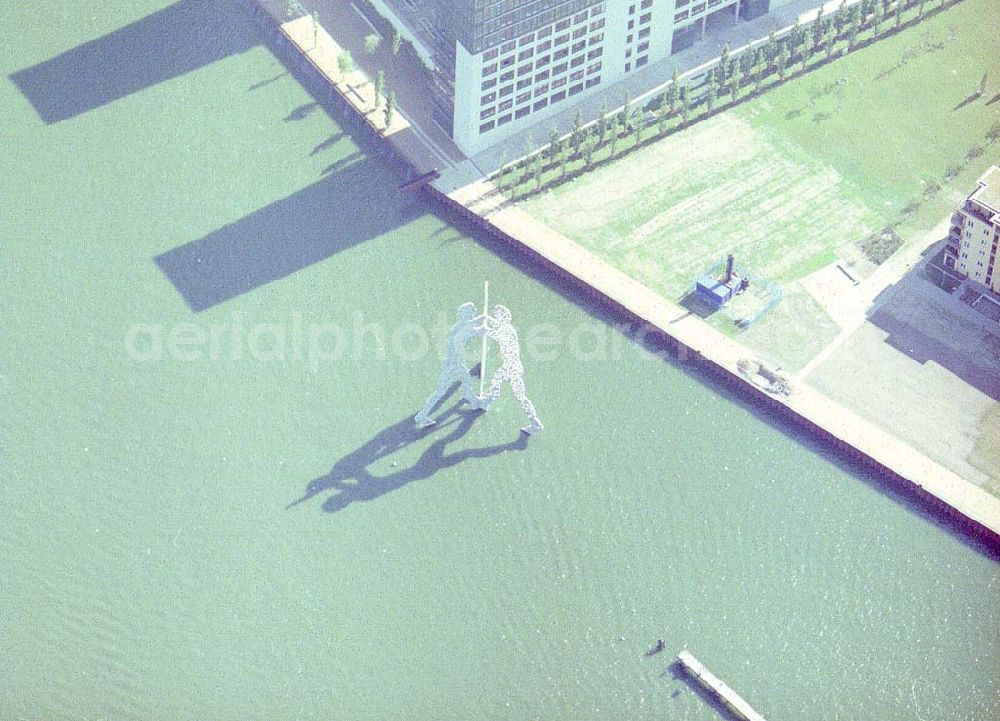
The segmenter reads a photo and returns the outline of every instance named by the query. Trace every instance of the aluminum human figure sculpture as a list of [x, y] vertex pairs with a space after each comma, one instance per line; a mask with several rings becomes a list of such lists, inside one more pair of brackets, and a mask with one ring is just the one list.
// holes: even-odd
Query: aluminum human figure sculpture
[[501, 366], [492, 374], [489, 390], [476, 398], [473, 407], [485, 410], [499, 397], [504, 382], [509, 383], [512, 392], [527, 416], [530, 424], [520, 430], [530, 435], [543, 429], [532, 402], [527, 397], [523, 378], [524, 370], [520, 356], [520, 346], [517, 333], [511, 322], [512, 318], [510, 310], [501, 305], [495, 305], [494, 310], [494, 317], [485, 316], [485, 331], [487, 338], [496, 342], [499, 347], [501, 358]]
[[473, 405], [476, 399], [470, 371], [464, 364], [463, 355], [468, 341], [471, 337], [481, 335], [487, 331], [478, 323], [484, 316], [477, 316], [475, 303], [467, 302], [458, 307], [458, 319], [448, 333], [446, 354], [443, 361], [437, 388], [427, 399], [423, 407], [413, 418], [419, 427], [428, 427], [436, 422], [428, 416], [436, 404], [447, 394], [448, 390], [455, 381], [460, 381], [462, 389], [462, 399]]

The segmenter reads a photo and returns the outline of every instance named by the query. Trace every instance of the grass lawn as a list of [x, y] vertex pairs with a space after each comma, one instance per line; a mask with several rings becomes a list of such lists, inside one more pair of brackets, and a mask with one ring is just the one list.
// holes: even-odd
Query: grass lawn
[[[737, 114], [766, 135], [794, 143], [814, 160], [826, 164], [846, 179], [887, 222], [894, 222], [910, 202], [923, 199], [927, 187], [936, 182], [944, 187], [931, 202], [923, 201], [921, 209], [931, 222], [908, 223], [903, 227], [931, 226], [954, 205], [949, 188], [963, 196], [971, 190], [970, 184], [991, 163], [1000, 158], [1000, 145], [988, 145], [984, 137], [993, 123], [1000, 122], [1000, 54], [996, 50], [996, 39], [1000, 31], [1000, 6], [991, 0], [966, 0], [935, 17], [775, 89], [739, 108]], [[984, 72], [987, 76], [986, 93], [973, 101]], [[962, 169], [953, 182], [945, 183], [946, 169]], [[965, 158], [975, 144], [985, 151], [977, 158]]]
[[672, 299], [683, 295], [698, 274], [731, 249], [741, 264], [758, 274], [777, 282], [793, 280], [833, 260], [833, 250], [847, 239], [861, 238], [879, 225], [881, 219], [834, 169], [813, 159], [795, 145], [768, 136], [737, 115], [726, 113], [662, 140], [618, 162], [610, 164], [526, 202], [530, 212]]
[[[974, 179], [1000, 156], [1000, 145], [987, 143], [986, 134], [1000, 115], [1000, 54], [995, 53], [995, 39], [1000, 32], [1000, 9], [993, 0], [966, 0], [934, 17], [786, 83], [718, 115], [523, 201], [528, 211], [671, 299], [682, 297], [699, 272], [730, 250], [749, 270], [786, 285], [833, 261], [852, 242], [886, 225], [899, 223], [904, 242], [925, 233], [971, 190]], [[983, 73], [987, 73], [986, 93], [969, 101], [978, 90]]]
[[838, 336], [839, 327], [818, 302], [797, 283], [793, 283], [778, 305], [746, 330], [740, 330], [731, 319], [720, 313], [713, 314], [706, 319], [708, 323], [727, 335], [735, 337], [743, 344], [767, 357], [771, 355], [771, 363], [787, 371], [798, 371]]

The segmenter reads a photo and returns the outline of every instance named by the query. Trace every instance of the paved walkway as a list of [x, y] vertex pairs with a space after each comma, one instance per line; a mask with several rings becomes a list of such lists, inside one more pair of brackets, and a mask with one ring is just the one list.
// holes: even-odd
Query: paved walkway
[[374, 86], [365, 74], [355, 69], [343, 73], [337, 62], [344, 49], [320, 26], [316, 25], [310, 17], [301, 17], [281, 24], [281, 30], [299, 50], [351, 104], [355, 110], [384, 135], [391, 135], [409, 128], [410, 123], [395, 113], [387, 125], [383, 104], [379, 105]]
[[[391, 37], [383, 37], [375, 54], [367, 54], [364, 45], [365, 37], [377, 32], [378, 18], [368, 18], [349, 0], [301, 0], [300, 4], [308, 12], [316, 12], [320, 25], [340, 49], [348, 51], [357, 69], [369, 81], [375, 79], [380, 69], [386, 74], [385, 93], [395, 92], [399, 114], [413, 127], [408, 134], [427, 147], [420, 151], [409, 151], [429, 159], [421, 164], [420, 170], [428, 170], [433, 167], [447, 169], [465, 160], [465, 156], [442, 129], [432, 119], [434, 106], [427, 84], [429, 80], [427, 72], [421, 63], [412, 61], [403, 53], [394, 57], [391, 50]], [[283, 0], [263, 0], [262, 4], [279, 22], [286, 19]], [[311, 25], [311, 19], [307, 16], [302, 19]], [[308, 43], [312, 44], [310, 32]]]
[[831, 343], [805, 365], [796, 375], [797, 380], [803, 380], [826, 360], [849, 337], [861, 327], [876, 309], [890, 298], [898, 281], [920, 263], [928, 248], [947, 236], [950, 225], [950, 214], [930, 231], [917, 241], [908, 244], [879, 267], [856, 287], [846, 290], [838, 296], [834, 312], [827, 310], [841, 328], [841, 332]]

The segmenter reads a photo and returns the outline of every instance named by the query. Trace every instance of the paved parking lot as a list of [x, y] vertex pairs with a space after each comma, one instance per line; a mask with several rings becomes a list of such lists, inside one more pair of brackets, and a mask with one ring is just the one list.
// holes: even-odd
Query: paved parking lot
[[950, 295], [932, 283], [921, 263], [882, 296], [866, 322], [856, 330], [808, 376], [808, 383], [908, 442], [968, 480], [1000, 494], [1000, 325], [967, 306], [959, 298], [961, 291]]

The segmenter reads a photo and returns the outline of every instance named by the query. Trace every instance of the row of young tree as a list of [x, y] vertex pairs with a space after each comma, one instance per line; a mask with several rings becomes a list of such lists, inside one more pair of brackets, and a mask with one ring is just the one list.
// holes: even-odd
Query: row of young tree
[[[379, 69], [374, 82], [374, 111], [382, 110], [385, 128], [390, 126], [396, 111], [396, 92], [386, 92], [386, 76], [384, 70]], [[284, 8], [286, 16], [291, 17], [297, 13], [303, 15], [307, 14], [311, 17], [313, 33], [313, 48], [317, 45], [320, 26], [319, 15], [317, 11], [308, 12], [298, 0], [284, 0]], [[351, 52], [344, 50], [337, 57], [337, 66], [341, 76], [346, 76], [356, 68]], [[382, 37], [376, 33], [371, 33], [364, 38], [363, 44], [365, 55], [374, 56], [381, 44]], [[403, 40], [398, 30], [393, 28], [391, 43], [392, 58], [398, 57], [402, 46]]]
[[[374, 96], [374, 111], [381, 109], [383, 113], [384, 124], [387, 129], [394, 118], [396, 110], [396, 96], [394, 91], [386, 91], [386, 75], [384, 70], [379, 69], [373, 82]], [[337, 60], [338, 69], [343, 77], [355, 69], [354, 61], [349, 51], [344, 50], [338, 55]], [[364, 37], [364, 46], [365, 54], [372, 56], [377, 52], [381, 42], [381, 38], [376, 32]], [[402, 44], [402, 39], [398, 31], [394, 29], [391, 42], [392, 58], [398, 57]], [[316, 19], [314, 13], [314, 24]]]
[[516, 197], [519, 191], [540, 190], [545, 184], [565, 179], [573, 163], [583, 162], [580, 171], [592, 168], [597, 150], [606, 149], [605, 160], [617, 157], [620, 143], [634, 149], [643, 143], [645, 134], [654, 128], [658, 138], [711, 114], [724, 105], [737, 103], [749, 89], [755, 94], [762, 92], [768, 79], [781, 83], [792, 73], [805, 72], [811, 63], [826, 61], [856, 49], [862, 41], [861, 33], [870, 31], [869, 43], [883, 34], [889, 19], [894, 19], [894, 30], [902, 27], [907, 12], [911, 13], [910, 21], [922, 20], [929, 5], [942, 9], [958, 0], [863, 0], [849, 6], [842, 0], [840, 9], [827, 15], [821, 7], [815, 20], [806, 25], [795, 24], [780, 39], [773, 31], [764, 42], [735, 56], [726, 45], [715, 66], [695, 81], [681, 79], [676, 70], [667, 88], [643, 109], [631, 107], [628, 98], [623, 107], [609, 115], [605, 105], [596, 120], [585, 127], [578, 111], [571, 134], [565, 135], [555, 126], [551, 129], [549, 143], [539, 152], [529, 136], [519, 160], [510, 164], [506, 149], [501, 155], [499, 171], [494, 177], [502, 191]]
[[[374, 102], [376, 112], [382, 107], [385, 129], [390, 126], [396, 111], [396, 96], [394, 91], [386, 92], [386, 78], [384, 70], [378, 69], [374, 83], [374, 89], [375, 97]], [[373, 33], [365, 37], [364, 44], [366, 54], [373, 55], [378, 51], [381, 39], [378, 34]], [[402, 44], [402, 38], [398, 30], [394, 28], [391, 41], [392, 58], [398, 57]]]

